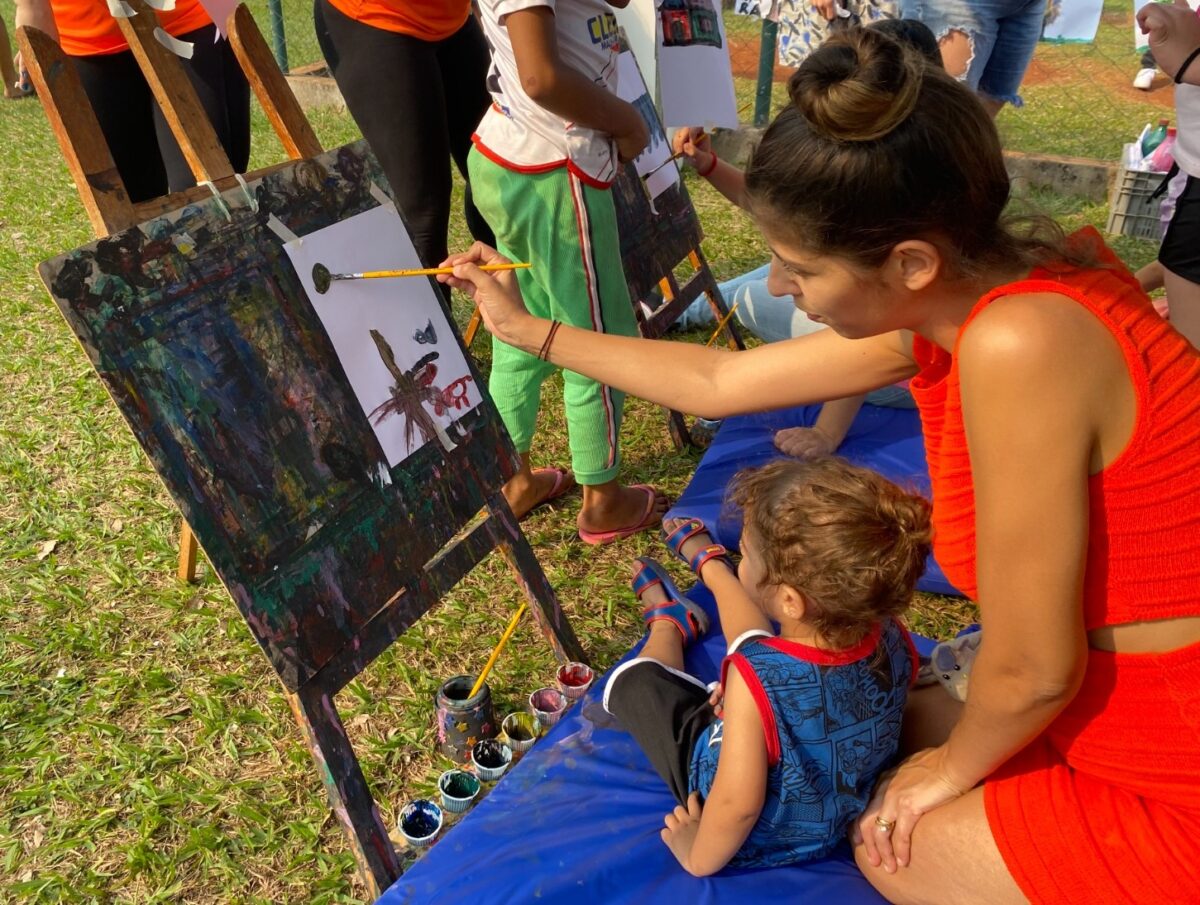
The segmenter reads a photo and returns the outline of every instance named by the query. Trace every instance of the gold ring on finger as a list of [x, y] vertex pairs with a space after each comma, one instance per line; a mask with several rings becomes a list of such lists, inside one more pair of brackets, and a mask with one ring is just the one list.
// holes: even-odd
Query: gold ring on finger
[[876, 826], [879, 831], [885, 834], [889, 834], [893, 829], [895, 825], [895, 821], [885, 819], [881, 816], [877, 816], [874, 821]]

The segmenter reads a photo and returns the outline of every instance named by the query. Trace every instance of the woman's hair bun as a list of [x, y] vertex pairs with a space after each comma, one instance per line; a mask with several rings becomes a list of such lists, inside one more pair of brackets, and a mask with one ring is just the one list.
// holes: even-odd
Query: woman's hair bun
[[789, 92], [794, 105], [817, 133], [839, 142], [867, 142], [883, 138], [906, 120], [916, 106], [927, 64], [918, 54], [887, 35], [873, 29], [855, 28], [832, 36], [804, 61], [789, 81]]

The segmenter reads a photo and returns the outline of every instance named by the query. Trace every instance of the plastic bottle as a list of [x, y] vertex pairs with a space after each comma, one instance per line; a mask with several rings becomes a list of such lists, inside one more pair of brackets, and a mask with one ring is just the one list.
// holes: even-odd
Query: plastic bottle
[[1154, 149], [1158, 147], [1165, 139], [1168, 133], [1169, 119], [1160, 119], [1158, 125], [1148, 132], [1142, 141], [1141, 148], [1143, 157], [1148, 157]]
[[1172, 127], [1168, 129], [1166, 138], [1155, 148], [1148, 161], [1151, 169], [1160, 172], [1167, 172], [1173, 164], [1173, 149], [1176, 142], [1176, 128]]

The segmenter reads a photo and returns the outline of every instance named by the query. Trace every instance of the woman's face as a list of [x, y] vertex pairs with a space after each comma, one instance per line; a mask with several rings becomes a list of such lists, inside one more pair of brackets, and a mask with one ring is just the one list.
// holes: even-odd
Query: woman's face
[[791, 296], [796, 307], [814, 321], [826, 325], [846, 338], [860, 338], [889, 332], [908, 325], [897, 321], [901, 307], [884, 285], [882, 271], [874, 274], [853, 266], [841, 258], [818, 255], [773, 237], [764, 230], [764, 235], [773, 254], [766, 286], [774, 296]]

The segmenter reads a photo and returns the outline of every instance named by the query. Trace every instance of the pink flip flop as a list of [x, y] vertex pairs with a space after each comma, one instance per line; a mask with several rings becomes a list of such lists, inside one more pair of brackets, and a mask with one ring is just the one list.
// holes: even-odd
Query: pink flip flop
[[565, 469], [554, 467], [533, 468], [533, 474], [550, 473], [554, 474], [554, 481], [548, 494], [523, 515], [522, 519], [526, 518], [541, 507], [555, 501], [565, 495], [576, 486], [572, 473]]
[[655, 512], [655, 505], [659, 498], [659, 494], [654, 487], [644, 484], [634, 484], [631, 488], [643, 491], [647, 497], [646, 506], [639, 521], [633, 525], [607, 531], [593, 532], [578, 528], [578, 535], [583, 542], [590, 545], [601, 545], [610, 543], [648, 529], [659, 527], [660, 519]]

